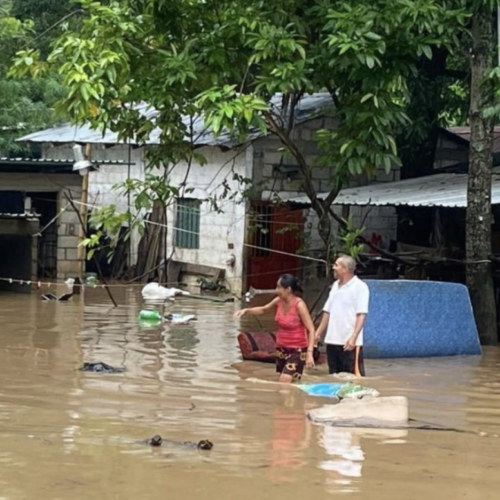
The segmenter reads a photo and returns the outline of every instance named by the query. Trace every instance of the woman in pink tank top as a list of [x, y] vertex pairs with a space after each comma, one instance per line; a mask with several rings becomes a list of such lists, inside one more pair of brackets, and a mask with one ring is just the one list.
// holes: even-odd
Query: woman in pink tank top
[[234, 316], [238, 318], [247, 315], [261, 315], [275, 310], [275, 318], [278, 328], [276, 336], [276, 371], [280, 374], [279, 381], [289, 383], [300, 379], [305, 366], [309, 368], [314, 367], [313, 353], [315, 338], [315, 329], [307, 307], [304, 301], [298, 296], [302, 290], [295, 275], [285, 274], [279, 278], [276, 288], [277, 297], [264, 306], [256, 307], [240, 310]]

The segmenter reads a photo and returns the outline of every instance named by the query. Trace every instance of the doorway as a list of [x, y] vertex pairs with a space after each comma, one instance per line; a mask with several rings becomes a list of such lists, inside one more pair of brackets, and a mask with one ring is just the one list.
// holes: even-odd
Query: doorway
[[32, 211], [40, 215], [40, 227], [41, 235], [38, 242], [38, 265], [37, 274], [40, 279], [48, 278], [53, 279], [57, 278], [57, 259], [58, 237], [58, 225], [56, 220], [54, 220], [58, 212], [58, 192], [28, 192], [25, 196], [31, 198]]
[[304, 224], [302, 210], [292, 210], [289, 205], [277, 205], [267, 202], [253, 202], [250, 210], [249, 233], [248, 240], [252, 246], [249, 252], [247, 271], [247, 287], [252, 287], [258, 289], [274, 289], [279, 276], [285, 273], [298, 274], [300, 270], [300, 259], [296, 255], [303, 244]]

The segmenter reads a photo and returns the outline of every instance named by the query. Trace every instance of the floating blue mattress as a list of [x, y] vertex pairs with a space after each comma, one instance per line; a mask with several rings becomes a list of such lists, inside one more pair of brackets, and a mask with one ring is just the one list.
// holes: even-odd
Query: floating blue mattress
[[427, 281], [391, 280], [365, 280], [370, 290], [369, 312], [364, 331], [364, 356], [370, 358], [388, 358], [475, 355], [482, 354], [468, 290], [464, 285], [459, 284]]

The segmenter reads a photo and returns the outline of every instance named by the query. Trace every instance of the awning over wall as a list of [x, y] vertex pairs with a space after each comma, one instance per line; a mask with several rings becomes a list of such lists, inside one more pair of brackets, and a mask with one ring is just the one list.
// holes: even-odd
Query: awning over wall
[[[418, 178], [345, 189], [340, 192], [333, 204], [334, 205], [379, 206], [445, 207], [465, 208], [467, 204], [467, 184], [468, 178], [467, 174], [437, 174]], [[494, 173], [492, 181], [492, 204], [500, 204], [500, 175]], [[288, 199], [292, 202], [302, 204], [309, 204], [309, 198], [304, 195]], [[326, 197], [326, 193], [317, 195], [321, 198]]]

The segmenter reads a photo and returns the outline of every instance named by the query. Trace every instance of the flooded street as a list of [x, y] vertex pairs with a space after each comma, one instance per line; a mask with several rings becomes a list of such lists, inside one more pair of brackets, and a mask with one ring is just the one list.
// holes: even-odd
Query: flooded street
[[[138, 287], [113, 289], [120, 306], [114, 310], [103, 289], [88, 290], [68, 303], [41, 301], [40, 296], [0, 293], [0, 500], [36, 499], [41, 500], [105, 498], [125, 500], [215, 498], [220, 500], [324, 498], [346, 494], [353, 499], [385, 500], [498, 499], [500, 456], [500, 349], [487, 349], [482, 357], [367, 361], [367, 384], [385, 395], [408, 395], [413, 426], [428, 424], [465, 431], [345, 429], [316, 426], [304, 417], [307, 410], [328, 401], [310, 397], [293, 388], [280, 392], [275, 385], [252, 383], [248, 376], [274, 380], [274, 365], [241, 362], [236, 340], [239, 325], [231, 318], [239, 304], [224, 304], [181, 298], [169, 309], [173, 312], [195, 313], [199, 320], [189, 325], [143, 327], [136, 318], [142, 304]], [[152, 449], [140, 441], [156, 434], [177, 441], [209, 439], [216, 445], [210, 453], [181, 447]], [[99, 374], [78, 371], [82, 363], [98, 361], [127, 369], [123, 374]], [[308, 374], [305, 380], [328, 380], [325, 366], [321, 366]]]

